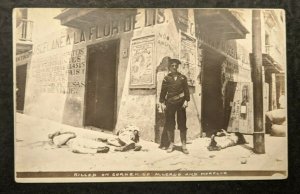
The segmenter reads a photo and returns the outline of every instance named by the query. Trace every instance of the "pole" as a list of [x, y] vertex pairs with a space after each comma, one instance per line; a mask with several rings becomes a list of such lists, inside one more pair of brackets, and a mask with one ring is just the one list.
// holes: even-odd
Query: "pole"
[[252, 42], [253, 62], [252, 66], [253, 76], [252, 78], [253, 82], [254, 109], [254, 131], [253, 138], [254, 152], [258, 154], [265, 154], [265, 144], [264, 133], [265, 135], [263, 124], [263, 94], [262, 71], [262, 59], [261, 36], [261, 23], [260, 10], [252, 10]]

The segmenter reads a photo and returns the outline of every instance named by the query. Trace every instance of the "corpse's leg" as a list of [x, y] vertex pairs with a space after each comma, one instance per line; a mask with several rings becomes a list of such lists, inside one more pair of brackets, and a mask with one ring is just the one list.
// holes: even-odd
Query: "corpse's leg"
[[127, 145], [121, 147], [115, 148], [115, 152], [116, 151], [124, 152], [135, 148], [135, 143], [131, 143]]

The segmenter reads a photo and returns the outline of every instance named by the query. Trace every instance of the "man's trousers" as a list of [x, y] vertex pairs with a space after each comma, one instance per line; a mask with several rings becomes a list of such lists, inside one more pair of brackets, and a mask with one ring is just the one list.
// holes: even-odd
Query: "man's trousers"
[[181, 131], [185, 131], [187, 130], [186, 123], [186, 109], [182, 107], [184, 102], [184, 101], [174, 104], [168, 103], [166, 103], [165, 118], [166, 116], [165, 127], [164, 125], [165, 130], [170, 131], [176, 130], [175, 129], [175, 116], [177, 112], [177, 125], [179, 130]]

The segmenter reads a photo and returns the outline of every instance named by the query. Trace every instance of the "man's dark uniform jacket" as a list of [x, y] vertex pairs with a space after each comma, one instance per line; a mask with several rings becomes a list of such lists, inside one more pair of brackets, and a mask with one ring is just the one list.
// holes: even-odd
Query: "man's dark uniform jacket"
[[[189, 101], [190, 101], [190, 96], [188, 87], [187, 80], [186, 76], [182, 75], [182, 74], [178, 72], [172, 76], [172, 74], [170, 73], [166, 76], [165, 77], [162, 83], [162, 86], [160, 96], [160, 103], [171, 103], [171, 104], [179, 102], [183, 102], [184, 100]], [[172, 77], [177, 75], [177, 79], [176, 80]]]
[[[175, 115], [177, 111], [177, 119], [178, 129], [186, 134], [187, 127], [186, 126], [186, 110], [182, 106], [185, 101], [190, 101], [190, 96], [186, 76], [182, 75], [182, 74], [178, 72], [174, 74], [169, 73], [163, 80], [162, 85], [160, 96], [160, 103], [166, 103], [165, 116], [165, 123], [161, 138], [161, 142], [160, 147], [168, 147], [170, 144], [170, 139], [174, 139], [175, 119]], [[167, 130], [171, 132], [170, 136], [169, 138], [167, 134]], [[175, 81], [174, 76], [178, 76]]]

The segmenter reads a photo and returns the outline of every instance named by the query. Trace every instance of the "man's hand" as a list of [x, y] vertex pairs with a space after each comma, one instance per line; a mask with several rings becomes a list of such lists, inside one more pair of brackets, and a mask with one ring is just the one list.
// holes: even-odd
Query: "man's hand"
[[188, 106], [188, 102], [186, 101], [185, 100], [182, 107], [185, 108], [189, 107]]
[[158, 106], [159, 113], [160, 112], [164, 113], [163, 112], [165, 111], [166, 107], [167, 106], [163, 103], [159, 103]]
[[160, 103], [162, 110], [165, 111], [166, 107], [165, 103]]

